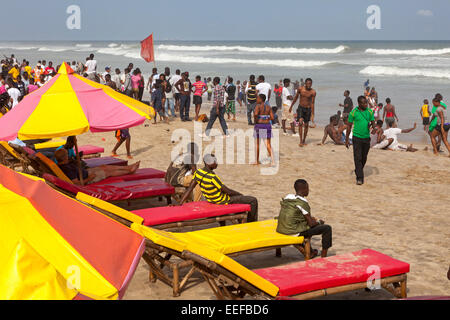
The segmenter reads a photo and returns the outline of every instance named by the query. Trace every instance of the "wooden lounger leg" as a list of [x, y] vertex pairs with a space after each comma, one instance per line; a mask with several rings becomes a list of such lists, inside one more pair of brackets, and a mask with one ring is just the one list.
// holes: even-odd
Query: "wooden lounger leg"
[[407, 297], [407, 280], [405, 277], [405, 280], [400, 283], [401, 287], [401, 298], [406, 299]]
[[282, 253], [281, 248], [276, 248], [276, 257], [282, 257]]
[[176, 297], [180, 296], [179, 278], [179, 269], [177, 264], [173, 264], [173, 296]]
[[307, 260], [311, 259], [311, 238], [305, 238], [304, 242], [305, 256], [305, 260]]

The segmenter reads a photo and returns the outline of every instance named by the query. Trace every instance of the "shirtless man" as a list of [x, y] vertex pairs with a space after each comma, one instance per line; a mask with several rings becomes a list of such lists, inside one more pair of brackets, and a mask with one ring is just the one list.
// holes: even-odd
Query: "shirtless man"
[[333, 141], [336, 145], [345, 145], [340, 136], [338, 130], [336, 130], [336, 126], [339, 124], [338, 115], [334, 115], [330, 117], [330, 122], [324, 129], [324, 135], [321, 143], [317, 144], [320, 145], [324, 145], [327, 138], [329, 136]]
[[[305, 143], [307, 135], [310, 121], [314, 123], [314, 118], [315, 112], [314, 108], [315, 104], [316, 92], [312, 87], [312, 79], [308, 78], [305, 82], [305, 86], [300, 87], [297, 91], [293, 101], [289, 110], [289, 112], [292, 112], [292, 109], [300, 96], [299, 105], [297, 111], [297, 122], [299, 122], [299, 130], [300, 142], [299, 146], [302, 147], [308, 145]], [[303, 126], [305, 128], [302, 130]]]

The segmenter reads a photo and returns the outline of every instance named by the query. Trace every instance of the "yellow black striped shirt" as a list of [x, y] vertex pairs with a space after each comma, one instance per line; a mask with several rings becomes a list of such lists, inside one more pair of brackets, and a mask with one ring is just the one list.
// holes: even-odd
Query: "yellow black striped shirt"
[[207, 168], [197, 169], [194, 175], [193, 179], [197, 182], [201, 189], [202, 193], [208, 202], [218, 204], [228, 204], [231, 198], [227, 194], [222, 191], [223, 184], [219, 177], [211, 170]]

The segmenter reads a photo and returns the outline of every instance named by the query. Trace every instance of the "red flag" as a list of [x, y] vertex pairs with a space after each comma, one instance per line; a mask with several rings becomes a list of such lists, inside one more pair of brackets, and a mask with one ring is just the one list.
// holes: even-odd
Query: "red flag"
[[154, 56], [153, 37], [153, 32], [151, 35], [141, 42], [141, 56], [146, 62], [150, 62], [154, 61]]

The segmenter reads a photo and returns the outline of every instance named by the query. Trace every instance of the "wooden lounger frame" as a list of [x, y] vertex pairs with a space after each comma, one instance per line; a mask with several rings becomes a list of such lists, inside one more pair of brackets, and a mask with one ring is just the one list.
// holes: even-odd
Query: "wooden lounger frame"
[[[154, 283], [158, 279], [172, 287], [174, 297], [180, 296], [183, 289], [192, 275], [197, 270], [202, 271], [197, 267], [196, 267], [191, 259], [181, 253], [157, 244], [146, 238], [146, 249], [143, 255], [143, 258], [150, 268], [149, 275], [149, 281]], [[272, 246], [237, 252], [226, 256], [233, 257], [253, 253], [275, 250], [277, 257], [281, 257], [281, 249], [289, 246], [293, 246], [299, 250], [304, 256], [305, 260], [309, 260], [311, 252], [310, 239], [305, 238], [304, 245], [288, 245]], [[180, 282], [180, 269], [190, 267], [190, 269]], [[163, 271], [164, 267], [168, 267], [172, 275], [171, 277]], [[174, 256], [183, 259], [180, 261], [170, 261]]]
[[[268, 295], [245, 280], [238, 277], [238, 276], [212, 261], [208, 260], [189, 251], [184, 251], [181, 256], [185, 259], [193, 262], [193, 267], [198, 270], [209, 285], [218, 300], [238, 300], [244, 298], [247, 294], [256, 299], [274, 299], [274, 298]], [[388, 291], [397, 298], [407, 298], [407, 273], [380, 279], [381, 287]], [[357, 283], [330, 288], [307, 292], [291, 297], [300, 300], [311, 299], [338, 293], [367, 288], [367, 282]], [[276, 297], [275, 299], [283, 299], [283, 297]]]
[[12, 155], [4, 146], [0, 144], [0, 163], [4, 165], [13, 170], [17, 167], [21, 166], [22, 168], [22, 172], [25, 173], [30, 174], [29, 166], [31, 165], [30, 160], [20, 152], [16, 149], [16, 145], [13, 145], [9, 144], [9, 145], [16, 153], [16, 155]]

